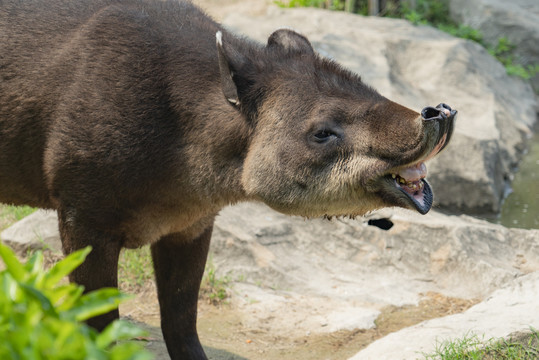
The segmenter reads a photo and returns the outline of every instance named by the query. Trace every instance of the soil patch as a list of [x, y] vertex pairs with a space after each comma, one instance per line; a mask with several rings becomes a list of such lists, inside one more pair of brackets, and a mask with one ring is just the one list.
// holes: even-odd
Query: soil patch
[[[200, 299], [199, 304], [198, 333], [210, 359], [221, 360], [230, 359], [293, 360], [332, 359], [339, 360], [349, 358], [374, 341], [390, 333], [426, 320], [462, 312], [478, 302], [449, 297], [437, 293], [430, 292], [425, 294], [417, 306], [408, 306], [400, 307], [390, 306], [383, 308], [376, 322], [376, 328], [364, 330], [340, 331], [325, 333], [298, 332], [284, 336], [280, 334], [266, 331], [266, 319], [260, 319], [257, 328], [253, 328], [252, 321], [246, 321], [246, 312], [228, 303], [213, 305], [206, 299]], [[120, 310], [123, 316], [128, 316], [132, 321], [148, 324], [150, 333], [148, 348], [155, 354], [157, 360], [168, 359], [166, 349], [159, 330], [159, 309], [153, 282], [149, 282], [139, 289], [130, 288], [136, 291], [135, 299], [121, 306]], [[275, 314], [276, 319], [285, 323], [288, 317], [286, 313]], [[306, 313], [302, 315], [306, 318], [310, 315]]]

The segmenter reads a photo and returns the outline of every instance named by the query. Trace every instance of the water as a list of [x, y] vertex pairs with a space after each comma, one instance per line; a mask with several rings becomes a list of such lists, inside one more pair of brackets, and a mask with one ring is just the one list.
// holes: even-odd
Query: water
[[502, 207], [501, 215], [497, 222], [507, 227], [513, 227], [531, 229], [529, 228], [539, 229], [539, 134], [538, 132], [530, 143], [529, 153], [525, 155], [519, 166], [518, 172], [516, 173], [512, 186], [513, 191], [506, 199]]

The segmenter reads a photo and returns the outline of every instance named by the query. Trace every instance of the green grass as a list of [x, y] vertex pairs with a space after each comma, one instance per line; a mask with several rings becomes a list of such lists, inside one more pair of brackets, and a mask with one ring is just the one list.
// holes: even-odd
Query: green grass
[[[124, 291], [135, 292], [154, 281], [154, 269], [149, 245], [138, 249], [123, 249], [120, 255], [118, 267], [118, 278], [119, 288]], [[201, 299], [206, 299], [211, 303], [217, 305], [223, 302], [228, 296], [227, 289], [231, 280], [227, 277], [217, 277], [215, 266], [210, 258], [207, 263], [201, 286]], [[36, 209], [28, 206], [20, 206], [0, 205], [0, 230], [5, 228], [36, 211]]]
[[344, 10], [345, 4], [345, 0], [290, 0], [280, 1], [278, 0], [273, 2], [281, 7], [287, 8], [300, 7], [311, 7], [324, 8], [332, 10]]
[[0, 205], [0, 219], [4, 222], [10, 222], [10, 223], [18, 221], [36, 211], [38, 209], [27, 206]]
[[214, 305], [218, 305], [223, 304], [228, 297], [228, 289], [230, 286], [230, 279], [228, 276], [218, 277], [216, 273], [216, 269], [210, 256], [207, 262], [205, 272], [203, 277], [199, 294], [199, 298], [205, 299], [210, 303]]
[[[136, 292], [137, 290], [154, 281], [154, 276], [153, 263], [151, 257], [150, 246], [145, 246], [139, 249], [123, 249], [120, 255], [119, 266], [119, 288], [125, 291]], [[207, 301], [212, 304], [217, 305], [224, 303], [228, 295], [228, 290], [231, 280], [228, 276], [221, 277], [217, 275], [216, 269], [210, 256], [207, 262], [201, 285], [199, 298]]]
[[514, 57], [513, 52], [515, 47], [506, 37], [498, 38], [498, 43], [494, 46], [487, 46], [488, 50], [491, 55], [495, 57], [505, 66], [507, 73], [511, 75], [520, 77], [528, 80], [536, 75], [539, 71], [539, 64], [524, 66], [517, 63]]
[[145, 284], [154, 280], [154, 276], [153, 263], [151, 259], [150, 248], [149, 246], [145, 246], [139, 249], [123, 249], [120, 255], [120, 258], [118, 266], [118, 280], [120, 288], [126, 291], [130, 291], [144, 286]]
[[423, 354], [425, 360], [530, 360], [539, 359], [539, 332], [532, 328], [530, 333], [521, 334], [520, 336], [507, 339], [491, 339], [485, 340], [476, 335], [467, 335], [462, 338], [441, 343], [433, 354]]

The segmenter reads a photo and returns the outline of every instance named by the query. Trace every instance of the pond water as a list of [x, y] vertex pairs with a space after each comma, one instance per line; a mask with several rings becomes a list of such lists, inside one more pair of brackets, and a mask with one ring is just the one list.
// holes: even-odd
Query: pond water
[[512, 192], [506, 199], [503, 205], [500, 217], [497, 222], [507, 227], [529, 228], [539, 229], [539, 134], [538, 132], [530, 143], [529, 152], [524, 157], [520, 164], [512, 185]]

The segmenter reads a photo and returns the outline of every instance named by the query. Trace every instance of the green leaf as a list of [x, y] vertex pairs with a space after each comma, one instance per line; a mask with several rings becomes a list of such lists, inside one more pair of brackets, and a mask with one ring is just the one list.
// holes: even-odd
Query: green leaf
[[23, 283], [19, 283], [19, 285], [24, 292], [32, 298], [38, 301], [43, 311], [48, 315], [54, 317], [59, 317], [54, 307], [48, 298], [40, 291], [33, 287]]
[[90, 246], [85, 248], [74, 252], [65, 257], [64, 259], [58, 262], [49, 270], [45, 276], [44, 287], [53, 287], [62, 279], [83, 263], [83, 262], [91, 250]]
[[6, 271], [2, 271], [0, 274], [0, 281], [1, 289], [0, 299], [5, 296], [7, 301], [12, 302], [16, 300], [17, 295], [18, 285], [11, 274]]
[[41, 251], [37, 251], [32, 254], [32, 255], [27, 261], [25, 266], [24, 266], [27, 271], [32, 274], [36, 274], [43, 270], [43, 254]]
[[147, 336], [147, 332], [126, 321], [116, 320], [104, 329], [102, 333], [98, 335], [96, 340], [96, 344], [99, 348], [104, 349], [110, 345], [114, 342], [120, 340], [129, 340], [138, 337], [143, 336]]
[[7, 246], [0, 242], [0, 256], [3, 260], [6, 265], [7, 270], [13, 277], [17, 281], [23, 281], [26, 275], [26, 272], [23, 265], [19, 261], [16, 257], [14, 252]]
[[69, 310], [73, 305], [80, 297], [83, 293], [84, 287], [71, 283], [66, 285], [55, 288], [49, 295], [49, 298], [53, 304], [54, 304], [58, 311], [62, 311]]
[[128, 295], [120, 293], [118, 289], [114, 288], [103, 288], [86, 294], [79, 298], [74, 307], [62, 314], [67, 318], [74, 319], [78, 321], [83, 321], [96, 316], [104, 314], [112, 310], [116, 309], [121, 302], [132, 297]]
[[116, 346], [110, 351], [110, 360], [150, 360], [154, 358], [154, 356], [143, 348], [143, 347], [136, 343], [130, 342], [126, 342], [128, 343], [123, 343]]

